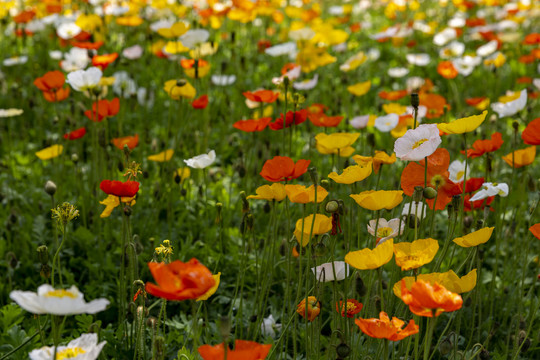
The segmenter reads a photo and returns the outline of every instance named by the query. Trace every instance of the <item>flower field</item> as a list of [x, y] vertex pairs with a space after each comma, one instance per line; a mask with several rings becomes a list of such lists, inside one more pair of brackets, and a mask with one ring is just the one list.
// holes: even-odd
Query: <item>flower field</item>
[[540, 139], [540, 3], [529, 0], [0, 0], [0, 356], [0, 360], [111, 359], [123, 360], [400, 359], [540, 359], [540, 169], [536, 154]]

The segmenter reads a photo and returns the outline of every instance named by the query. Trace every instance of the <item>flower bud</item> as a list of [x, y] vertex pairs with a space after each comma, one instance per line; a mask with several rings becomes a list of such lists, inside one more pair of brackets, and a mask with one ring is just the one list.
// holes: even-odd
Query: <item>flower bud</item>
[[417, 203], [421, 202], [423, 198], [423, 187], [419, 186], [415, 186], [414, 189], [414, 191], [412, 197], [413, 201]]
[[418, 93], [412, 93], [410, 98], [411, 102], [411, 106], [415, 107], [416, 109], [419, 105], [419, 97]]
[[176, 82], [176, 86], [178, 87], [182, 87], [186, 85], [187, 83], [188, 82], [184, 79], [178, 79]]
[[323, 243], [318, 243], [314, 245], [313, 246], [313, 251], [315, 256], [321, 256], [325, 255], [327, 248], [325, 244]]
[[216, 210], [216, 216], [215, 223], [218, 224], [222, 221], [222, 212], [223, 204], [219, 202], [215, 204]]
[[249, 203], [247, 200], [247, 196], [244, 190], [240, 192], [240, 196], [242, 203], [242, 212], [245, 213], [249, 211]]
[[71, 156], [71, 159], [74, 164], [76, 164], [78, 162], [79, 158], [77, 154], [75, 153], [74, 152]]
[[423, 189], [423, 197], [427, 199], [434, 199], [437, 195], [437, 190], [431, 187], [427, 187]]
[[322, 181], [321, 179], [321, 184], [320, 184], [323, 188], [328, 189], [329, 189], [330, 185], [330, 184], [329, 180], [325, 179], [323, 179]]
[[351, 350], [349, 346], [348, 345], [344, 343], [340, 343], [336, 348], [336, 352], [339, 358], [345, 358], [349, 356]]
[[7, 253], [5, 258], [10, 268], [15, 269], [18, 265], [19, 262], [16, 257], [15, 253], [14, 253], [10, 251], [10, 252]]
[[47, 245], [42, 245], [37, 248], [37, 249], [39, 260], [42, 265], [44, 265], [48, 264], [49, 257]]
[[512, 125], [513, 129], [517, 132], [519, 128], [519, 122], [517, 121], [513, 121]]
[[40, 272], [40, 276], [41, 276], [46, 279], [50, 278], [51, 274], [51, 269], [49, 265], [45, 264], [41, 266]]
[[57, 190], [57, 186], [56, 185], [53, 181], [49, 180], [48, 180], [45, 185], [44, 188], [47, 194], [51, 195], [49, 196], [54, 196]]
[[308, 170], [312, 183], [316, 186], [318, 186], [318, 176], [317, 171], [315, 167], [310, 167]]
[[326, 205], [325, 208], [326, 212], [330, 213], [334, 213], [338, 211], [339, 209], [339, 205], [338, 201], [334, 200], [330, 200]]
[[440, 343], [439, 346], [439, 350], [442, 356], [449, 354], [452, 351], [453, 347], [453, 345], [450, 336], [446, 336]]

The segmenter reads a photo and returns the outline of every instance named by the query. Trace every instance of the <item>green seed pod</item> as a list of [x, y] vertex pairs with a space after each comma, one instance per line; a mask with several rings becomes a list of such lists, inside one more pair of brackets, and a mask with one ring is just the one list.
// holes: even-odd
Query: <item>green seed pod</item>
[[423, 197], [427, 199], [434, 199], [437, 195], [437, 190], [431, 187], [427, 187], [423, 189]]

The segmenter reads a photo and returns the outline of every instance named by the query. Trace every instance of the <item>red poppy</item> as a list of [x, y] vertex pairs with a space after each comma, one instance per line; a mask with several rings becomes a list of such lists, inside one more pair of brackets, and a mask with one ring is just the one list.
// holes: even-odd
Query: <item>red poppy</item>
[[[266, 358], [271, 348], [272, 344], [260, 344], [255, 342], [242, 340], [235, 340], [235, 349], [227, 349], [226, 360], [262, 360]], [[212, 346], [210, 345], [203, 345], [198, 348], [198, 351], [203, 360], [221, 360], [225, 359], [225, 354], [224, 343]]]
[[[498, 150], [502, 146], [503, 142], [501, 133], [497, 132], [492, 135], [490, 140], [477, 140], [473, 143], [472, 148], [467, 150], [467, 156], [470, 158], [476, 158], [481, 156], [488, 152], [492, 152]], [[465, 151], [461, 151], [462, 154], [465, 154]]]
[[389, 92], [382, 90], [384, 91], [379, 92], [378, 96], [382, 99], [388, 100], [391, 101], [395, 101], [407, 96], [408, 93], [407, 90], [403, 90], [389, 91]]
[[325, 110], [329, 109], [328, 108], [326, 105], [318, 103], [315, 103], [306, 108], [306, 109], [308, 112], [308, 116], [311, 115], [319, 115], [324, 114]]
[[349, 26], [350, 31], [353, 33], [357, 32], [361, 30], [361, 23], [354, 23]]
[[24, 10], [17, 15], [13, 17], [14, 22], [17, 23], [27, 23], [31, 21], [34, 17], [36, 15], [35, 11], [31, 10]]
[[534, 145], [540, 145], [540, 118], [535, 118], [537, 119], [532, 120], [523, 131], [521, 136], [525, 144]]
[[83, 137], [86, 133], [86, 128], [84, 127], [77, 129], [63, 135], [64, 139], [71, 140], [75, 140]]
[[[119, 98], [115, 98], [109, 101], [105, 99], [104, 100], [100, 100], [96, 103], [95, 101], [92, 105], [92, 110], [85, 111], [85, 114], [90, 120], [100, 122], [105, 118], [115, 116], [119, 111], [120, 103]], [[97, 119], [95, 118], [97, 114]]]
[[336, 309], [341, 315], [343, 317], [353, 318], [355, 314], [359, 313], [363, 307], [363, 304], [354, 299], [348, 299], [345, 304], [341, 301], [338, 303], [336, 303]]
[[540, 33], [531, 33], [526, 36], [523, 42], [523, 44], [530, 45], [540, 44]]
[[525, 76], [518, 78], [516, 81], [516, 83], [523, 84], [531, 84], [532, 82], [532, 78], [530, 77]]
[[272, 130], [278, 130], [289, 127], [293, 124], [298, 125], [306, 121], [308, 115], [308, 111], [304, 109], [298, 111], [292, 112], [294, 111], [288, 111], [286, 115], [285, 122], [283, 118], [283, 114], [275, 121], [269, 125]]
[[[432, 155], [428, 156], [427, 179], [427, 186], [437, 189], [438, 193], [435, 208], [437, 210], [443, 210], [446, 206], [451, 201], [453, 196], [460, 194], [460, 190], [459, 186], [450, 180], [448, 170], [450, 159], [448, 151], [443, 148], [438, 148]], [[425, 160], [421, 160], [419, 163], [411, 162], [406, 166], [401, 175], [401, 188], [407, 196], [412, 196], [415, 186], [424, 186], [425, 164]], [[426, 201], [429, 207], [433, 210], [434, 199], [427, 199]]]
[[247, 91], [242, 94], [248, 99], [255, 102], [272, 103], [276, 101], [279, 95], [279, 93], [269, 90], [258, 90], [254, 92]]
[[343, 116], [328, 116], [324, 114], [310, 114], [309, 113], [308, 118], [313, 125], [320, 127], [337, 127], [343, 119]]
[[474, 97], [472, 98], [468, 98], [465, 100], [468, 105], [473, 106], [479, 105], [479, 104], [487, 99], [487, 97]]
[[291, 70], [299, 66], [295, 63], [287, 63], [281, 68], [280, 73], [281, 71], [281, 75], [285, 75], [287, 73]]
[[191, 104], [194, 109], [204, 109], [208, 105], [209, 101], [208, 95], [205, 94], [192, 101], [192, 104]]
[[35, 79], [34, 84], [39, 90], [41, 90], [45, 98], [49, 102], [58, 102], [64, 100], [69, 96], [70, 92], [70, 87], [63, 87], [65, 83], [65, 77], [63, 73], [57, 70], [48, 72], [44, 75]]
[[264, 178], [269, 181], [274, 182], [287, 181], [298, 178], [306, 172], [310, 163], [310, 160], [299, 159], [296, 165], [290, 157], [276, 156], [272, 159], [266, 161], [260, 174]]
[[[476, 178], [471, 178], [467, 179], [466, 185], [465, 188], [465, 193], [471, 193], [476, 191], [480, 189], [484, 183], [485, 182], [483, 177], [480, 177]], [[463, 191], [463, 181], [461, 181], [458, 185], [460, 189], [460, 193], [464, 192]]]
[[520, 56], [518, 60], [520, 63], [529, 64], [534, 62], [535, 60], [535, 56], [532, 54], [526, 54], [521, 56]]
[[437, 72], [442, 76], [447, 79], [454, 79], [459, 74], [458, 72], [451, 61], [443, 61], [438, 64], [437, 68]]
[[202, 265], [197, 259], [193, 258], [185, 263], [178, 260], [172, 262], [168, 264], [151, 262], [147, 263], [151, 273], [158, 285], [148, 282], [146, 284], [146, 292], [160, 298], [179, 301], [190, 299], [195, 299], [204, 294], [215, 285], [215, 281], [209, 269]]
[[96, 55], [92, 58], [92, 62], [93, 66], [99, 67], [101, 70], [105, 70], [108, 66], [118, 58], [118, 53], [114, 53], [101, 55]]
[[484, 18], [478, 18], [473, 17], [466, 19], [466, 26], [468, 27], [472, 27], [483, 26], [487, 23], [486, 22]]
[[468, 194], [464, 196], [464, 211], [469, 212], [473, 210], [482, 209], [486, 206], [488, 206], [494, 201], [495, 197], [496, 196], [492, 196], [485, 199], [478, 200], [471, 202], [470, 200], [471, 196], [472, 195]]
[[529, 230], [536, 238], [540, 240], [540, 223], [537, 223], [529, 228]]
[[139, 189], [139, 182], [135, 181], [127, 181], [123, 182], [114, 180], [103, 180], [100, 184], [100, 189], [109, 195], [114, 195], [120, 197], [132, 197], [136, 195]]
[[113, 145], [118, 148], [118, 149], [123, 150], [126, 144], [131, 151], [133, 149], [138, 145], [139, 139], [138, 133], [133, 136], [128, 136], [117, 138], [113, 138], [112, 141]]
[[94, 50], [98, 50], [104, 43], [103, 41], [91, 42], [83, 41], [85, 42], [74, 42], [73, 41], [72, 46], [85, 49]]
[[234, 123], [233, 126], [235, 128], [245, 132], [252, 132], [261, 131], [265, 129], [272, 120], [272, 118], [268, 117], [264, 117], [266, 118], [255, 119], [241, 120]]
[[257, 49], [259, 53], [264, 53], [264, 51], [268, 48], [272, 46], [272, 44], [270, 40], [264, 39], [260, 39], [257, 43]]

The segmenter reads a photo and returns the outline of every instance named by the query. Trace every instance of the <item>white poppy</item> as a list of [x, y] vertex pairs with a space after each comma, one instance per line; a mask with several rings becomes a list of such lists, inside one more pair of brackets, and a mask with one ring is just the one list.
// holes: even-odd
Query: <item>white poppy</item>
[[409, 215], [409, 211], [411, 215], [415, 215], [420, 219], [424, 219], [427, 213], [427, 206], [425, 203], [421, 202], [418, 203], [413, 201], [410, 203], [405, 204], [402, 211], [402, 215]]
[[452, 182], [457, 183], [463, 182], [464, 180], [465, 168], [465, 161], [462, 161], [456, 160], [451, 163], [450, 164], [448, 169], [449, 173], [449, 178]]
[[381, 55], [381, 51], [377, 48], [370, 48], [372, 49], [368, 50], [367, 54], [366, 54], [369, 60], [374, 61], [378, 60], [379, 59]]
[[323, 282], [338, 281], [344, 280], [350, 273], [350, 266], [343, 261], [333, 261], [335, 262], [325, 263], [315, 267], [311, 269], [319, 282]]
[[109, 300], [103, 298], [94, 300], [88, 303], [85, 302], [83, 294], [74, 286], [68, 289], [55, 289], [51, 286], [47, 284], [43, 284], [38, 288], [37, 293], [28, 291], [23, 291], [15, 290], [10, 293], [10, 298], [25, 310], [34, 314], [72, 315], [79, 314], [94, 314], [104, 310], [109, 304]]
[[70, 51], [64, 54], [64, 60], [61, 61], [61, 67], [64, 71], [69, 72], [80, 70], [83, 70], [88, 64], [90, 60], [88, 56], [88, 51], [85, 49], [74, 47], [70, 49]]
[[143, 53], [143, 48], [139, 45], [136, 45], [126, 48], [122, 51], [122, 55], [126, 58], [132, 60], [133, 60], [137, 59], [141, 57]]
[[497, 113], [500, 118], [507, 116], [512, 116], [524, 109], [527, 103], [527, 89], [522, 90], [518, 99], [504, 103], [500, 102], [492, 103], [491, 106], [492, 110]]
[[134, 80], [130, 76], [128, 72], [124, 71], [117, 71], [112, 75], [114, 78], [113, 89], [114, 93], [125, 98], [128, 98], [136, 94], [137, 90], [137, 86]]
[[236, 76], [234, 75], [212, 75], [211, 80], [214, 85], [221, 86], [225, 86], [232, 85], [236, 80]]
[[203, 43], [207, 41], [210, 35], [208, 30], [202, 29], [192, 29], [194, 30], [189, 30], [181, 36], [179, 39], [184, 46], [193, 49], [198, 45]]
[[448, 21], [448, 26], [452, 27], [453, 28], [461, 28], [465, 26], [466, 24], [465, 18], [457, 16]]
[[419, 53], [421, 54], [407, 54], [406, 57], [407, 60], [410, 64], [420, 66], [427, 66], [429, 63], [431, 59], [429, 55], [430, 54], [423, 53]]
[[412, 92], [417, 90], [421, 88], [424, 84], [425, 83], [425, 79], [417, 76], [409, 77], [406, 81], [406, 87], [408, 92]]
[[111, 3], [108, 4], [104, 6], [106, 6], [104, 11], [106, 15], [119, 16], [123, 15], [129, 11], [129, 7], [127, 6], [121, 6], [117, 4]]
[[87, 91], [94, 88], [98, 85], [100, 80], [102, 76], [102, 72], [99, 68], [95, 67], [91, 67], [86, 70], [79, 70], [72, 72], [67, 75], [67, 80], [66, 82], [70, 84], [73, 89], [77, 91]]
[[505, 183], [496, 183], [488, 182], [483, 184], [481, 189], [472, 197], [471, 197], [469, 201], [474, 202], [472, 201], [482, 200], [489, 197], [497, 195], [504, 197], [508, 196], [509, 190], [509, 186]]
[[305, 41], [309, 40], [315, 36], [315, 32], [310, 28], [306, 27], [301, 29], [289, 31], [289, 38], [295, 41]]
[[65, 40], [68, 40], [73, 38], [81, 33], [82, 29], [73, 22], [68, 22], [70, 23], [63, 23], [59, 25], [56, 32], [59, 37]]
[[409, 72], [410, 71], [406, 68], [402, 67], [396, 67], [388, 69], [388, 75], [391, 77], [396, 78], [400, 78], [406, 76]]
[[22, 114], [24, 112], [22, 109], [10, 108], [8, 109], [0, 109], [0, 118], [4, 118], [17, 116]]
[[63, 53], [61, 51], [57, 50], [52, 50], [48, 52], [51, 59], [56, 60], [61, 60], [63, 57]]
[[317, 85], [318, 81], [318, 74], [315, 74], [313, 78], [311, 79], [305, 80], [301, 82], [294, 82], [292, 86], [293, 86], [294, 89], [299, 90], [310, 90], [314, 88]]
[[498, 43], [495, 39], [477, 48], [476, 52], [477, 56], [484, 57], [488, 56], [492, 54], [496, 51], [498, 47]]
[[375, 128], [382, 132], [388, 132], [392, 130], [398, 125], [399, 121], [399, 115], [393, 113], [383, 116], [377, 117], [374, 124]]
[[286, 43], [280, 44], [266, 48], [265, 53], [271, 56], [275, 57], [283, 55], [288, 55], [295, 54], [297, 51], [296, 43], [292, 42], [288, 42]]
[[539, 90], [540, 90], [540, 78], [534, 78], [532, 82], [535, 87]]
[[453, 41], [439, 51], [439, 56], [443, 59], [448, 59], [456, 57], [463, 55], [465, 49], [465, 45], [462, 43], [457, 41]]
[[188, 166], [192, 168], [202, 169], [207, 167], [214, 163], [216, 159], [216, 155], [214, 150], [211, 150], [208, 154], [204, 154], [198, 155], [190, 159], [184, 160], [184, 161], [187, 165]]
[[422, 21], [415, 21], [413, 24], [413, 29], [421, 32], [425, 34], [429, 34], [429, 35], [433, 34], [433, 28], [428, 24]]
[[[69, 342], [67, 346], [59, 346], [56, 350], [56, 358], [60, 359], [93, 360], [97, 359], [102, 349], [106, 343], [106, 341], [98, 343], [98, 335], [94, 333], [83, 334], [79, 337]], [[50, 360], [55, 355], [55, 347], [48, 347], [46, 346], [39, 349], [35, 349], [29, 353], [30, 360]]]
[[155, 22], [154, 21], [151, 25], [150, 23], [150, 28], [153, 32], [157, 32], [160, 29], [165, 28], [169, 28], [173, 26], [174, 25], [174, 21], [163, 19], [160, 20]]
[[[427, 114], [427, 107], [423, 105], [419, 105], [418, 107], [417, 122], [418, 124], [422, 122], [424, 118]], [[406, 114], [409, 114], [414, 117], [414, 107], [411, 106], [407, 106], [406, 110]]]
[[[392, 219], [388, 221], [383, 218], [379, 218], [377, 226], [377, 220], [370, 220], [367, 226], [368, 231], [371, 235], [375, 235], [375, 228], [377, 228], [377, 233], [376, 237], [381, 239], [377, 242], [377, 246], [389, 239], [402, 234], [405, 228], [405, 223], [398, 218]], [[399, 226], [401, 222], [401, 227]]]
[[338, 44], [333, 46], [332, 49], [334, 52], [341, 53], [346, 52], [348, 49], [348, 44], [345, 42]]
[[370, 115], [364, 115], [362, 116], [357, 116], [353, 118], [349, 121], [351, 126], [352, 126], [356, 129], [361, 129], [366, 127], [369, 121]]
[[397, 34], [399, 30], [399, 26], [394, 26], [386, 29], [385, 31], [377, 33], [378, 34], [369, 35], [369, 37], [373, 40], [379, 40], [393, 37]]
[[481, 58], [476, 56], [474, 57], [467, 55], [462, 57], [452, 60], [453, 65], [460, 75], [467, 76], [471, 74], [475, 67], [481, 63]]
[[281, 324], [276, 323], [276, 322], [272, 315], [269, 315], [269, 317], [263, 319], [263, 320], [261, 324], [261, 333], [263, 337], [271, 337], [271, 338], [275, 337], [276, 333], [276, 331], [280, 331], [282, 326]]
[[344, 14], [344, 7], [342, 6], [330, 6], [328, 9], [328, 13], [331, 15], [335, 16], [339, 16]]
[[433, 154], [442, 141], [436, 124], [423, 124], [414, 129], [410, 129], [401, 137], [396, 140], [394, 146], [394, 151], [401, 160], [412, 161], [419, 161], [432, 154]]
[[451, 41], [457, 38], [457, 31], [454, 29], [449, 27], [436, 34], [433, 38], [433, 41], [435, 45], [439, 46], [443, 46], [450, 42]]
[[42, 21], [40, 19], [36, 19], [31, 21], [26, 25], [25, 30], [33, 33], [37, 33], [42, 31], [45, 30], [46, 26], [46, 24]]
[[280, 85], [283, 81], [286, 76], [290, 79], [288, 80], [294, 80], [301, 76], [301, 66], [296, 66], [290, 70], [286, 73], [280, 77], [275, 77], [272, 79], [272, 83], [276, 85]]
[[3, 60], [3, 65], [8, 67], [11, 66], [22, 64], [24, 64], [27, 62], [28, 58], [27, 56], [16, 56], [14, 57], [8, 58]]

